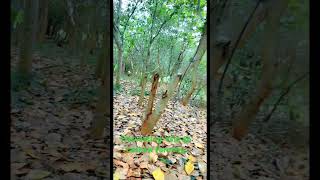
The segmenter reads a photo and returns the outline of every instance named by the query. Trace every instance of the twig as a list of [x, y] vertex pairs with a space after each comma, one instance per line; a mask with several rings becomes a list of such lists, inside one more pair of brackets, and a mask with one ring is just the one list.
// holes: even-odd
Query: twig
[[285, 96], [286, 95], [290, 92], [291, 88], [295, 85], [300, 81], [304, 79], [309, 73], [310, 72], [307, 72], [305, 73], [294, 81], [289, 85], [288, 86], [283, 92], [278, 99], [274, 105], [271, 111], [270, 112], [263, 121], [264, 122], [268, 122], [280, 103]]

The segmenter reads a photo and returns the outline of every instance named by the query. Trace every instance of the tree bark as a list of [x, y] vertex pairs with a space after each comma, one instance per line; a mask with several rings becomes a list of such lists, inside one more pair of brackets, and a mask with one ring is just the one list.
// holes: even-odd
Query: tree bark
[[153, 105], [157, 90], [158, 86], [159, 79], [159, 75], [157, 72], [155, 75], [154, 73], [153, 80], [151, 88], [151, 93], [148, 101], [148, 105], [147, 105], [144, 118], [143, 123], [143, 125], [141, 126], [145, 126], [144, 124], [148, 122], [149, 122], [149, 120], [152, 114]]
[[108, 0], [107, 7], [107, 15], [106, 13], [107, 20], [107, 24], [105, 34], [104, 44], [103, 49], [105, 52], [105, 54], [103, 54], [102, 69], [101, 83], [99, 93], [99, 98], [90, 133], [93, 139], [94, 138], [103, 138], [104, 128], [106, 128], [108, 117], [109, 119], [111, 115], [110, 106], [111, 94], [111, 90], [109, 85], [111, 81], [110, 67], [111, 63], [112, 65], [110, 56], [111, 50], [110, 43], [110, 31], [111, 31], [110, 27], [111, 21], [110, 23], [110, 18], [111, 8], [110, 3]]
[[144, 99], [144, 94], [147, 81], [147, 73], [149, 65], [150, 57], [150, 53], [151, 53], [150, 51], [151, 47], [148, 48], [147, 57], [144, 63], [144, 67], [145, 69], [142, 74], [143, 74], [142, 77], [143, 78], [140, 85], [141, 87], [141, 91], [138, 102], [138, 105], [141, 106]]
[[193, 60], [193, 64], [191, 66], [193, 67], [191, 67], [193, 71], [192, 78], [192, 84], [191, 88], [187, 94], [183, 99], [182, 101], [182, 105], [186, 106], [188, 103], [192, 95], [196, 89], [197, 79], [197, 70], [201, 60], [207, 49], [207, 40], [206, 27], [205, 25], [205, 30], [203, 33], [201, 38], [196, 52], [195, 53]]
[[96, 78], [102, 78], [103, 62], [104, 62], [107, 55], [105, 54], [106, 52], [103, 47], [102, 50], [97, 61], [97, 63], [95, 73]]
[[[187, 72], [188, 72], [189, 68], [190, 67], [191, 67], [190, 69], [193, 70], [192, 86], [190, 90], [187, 94], [185, 98], [182, 100], [182, 104], [185, 105], [187, 104], [192, 94], [195, 90], [197, 68], [203, 56], [207, 49], [207, 28], [206, 30], [207, 24], [205, 24], [204, 27], [204, 31], [199, 42], [199, 44], [195, 53], [192, 60], [184, 72], [182, 76], [182, 80]], [[179, 93], [180, 85], [179, 84], [178, 91], [178, 95]]]
[[141, 89], [139, 98], [138, 103], [139, 106], [141, 106], [143, 102], [144, 98], [145, 89], [147, 80], [147, 74], [143, 73], [142, 75], [141, 84]]
[[120, 87], [120, 78], [122, 74], [122, 69], [123, 59], [122, 61], [123, 57], [123, 52], [121, 51], [123, 51], [121, 47], [119, 45], [118, 47], [118, 66], [116, 76], [116, 87]]
[[169, 86], [165, 92], [163, 93], [161, 98], [154, 112], [154, 113], [151, 114], [149, 119], [145, 120], [141, 128], [141, 134], [144, 135], [151, 134], [152, 131], [154, 127], [160, 118], [170, 99], [173, 95], [175, 91], [177, 86], [179, 83], [181, 79], [181, 74], [179, 74], [174, 78], [173, 78]]
[[249, 126], [254, 119], [264, 101], [268, 98], [272, 91], [272, 82], [274, 78], [275, 66], [275, 55], [276, 42], [279, 29], [280, 18], [287, 6], [289, 0], [284, 0], [278, 1], [274, 0], [269, 2], [269, 7], [268, 11], [267, 22], [265, 30], [264, 42], [264, 46], [262, 50], [262, 60], [263, 66], [262, 73], [262, 77], [258, 86], [256, 94], [250, 99], [248, 103], [235, 117], [233, 124], [233, 137], [240, 140], [247, 134]]
[[18, 66], [18, 71], [21, 77], [21, 80], [27, 84], [31, 77], [32, 63], [32, 54], [35, 43], [35, 40], [37, 28], [38, 6], [39, 1], [38, 0], [34, 0], [32, 1], [26, 1], [25, 16], [23, 24], [24, 29], [23, 32], [23, 38], [24, 38], [21, 44], [20, 53], [20, 60]]
[[[161, 24], [157, 31], [153, 34], [154, 27], [155, 15], [157, 8], [157, 2], [156, 0], [156, 5], [153, 13], [152, 14], [152, 24], [150, 30], [150, 35], [149, 42], [147, 48], [147, 55], [146, 60], [144, 66], [145, 64], [145, 71], [143, 73], [143, 77], [146, 76], [146, 71], [148, 70], [150, 58], [151, 48], [153, 43], [156, 38], [160, 33], [164, 26], [173, 16], [177, 11], [172, 12], [167, 19], [164, 20]], [[144, 96], [145, 84], [141, 83], [141, 93], [139, 98], [139, 102], [142, 103]]]
[[[223, 29], [219, 28], [231, 22], [231, 21], [226, 20], [222, 22], [217, 19], [221, 19], [224, 16], [229, 16], [225, 14], [228, 10], [227, 8], [223, 8], [222, 9], [223, 5], [220, 10], [220, 17], [218, 16], [212, 19], [211, 25], [213, 34], [215, 34], [211, 38], [210, 42], [210, 46], [213, 50], [213, 54], [211, 66], [213, 77], [216, 81], [220, 77], [218, 71], [221, 67], [226, 61], [230, 55], [231, 49], [235, 48], [236, 39], [239, 35], [233, 37], [229, 34], [236, 34], [234, 33], [230, 33], [226, 35], [223, 35]], [[246, 42], [256, 30], [257, 28], [266, 17], [266, 7], [265, 3], [260, 3], [256, 10], [252, 19], [249, 19], [249, 22], [239, 42], [237, 48], [242, 48]]]
[[44, 40], [47, 29], [48, 23], [48, 5], [49, 1], [47, 0], [41, 0], [40, 3], [40, 18], [39, 22], [40, 26], [39, 27], [38, 40], [39, 42], [43, 42], [43, 40]]

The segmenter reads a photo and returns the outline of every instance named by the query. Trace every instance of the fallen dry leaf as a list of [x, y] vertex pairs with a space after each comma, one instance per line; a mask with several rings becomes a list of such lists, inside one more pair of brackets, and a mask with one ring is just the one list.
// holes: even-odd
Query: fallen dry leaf
[[198, 166], [201, 173], [204, 175], [207, 173], [207, 164], [204, 162], [200, 161], [199, 163], [198, 161]]
[[24, 152], [31, 157], [37, 159], [38, 159], [40, 158], [36, 155], [34, 154], [38, 154], [31, 148], [26, 148], [22, 150], [24, 151]]
[[204, 145], [200, 143], [195, 143], [195, 146], [201, 149], [204, 149]]
[[178, 178], [175, 174], [169, 173], [171, 174], [166, 174], [165, 176], [165, 180], [178, 180]]
[[196, 158], [191, 155], [189, 155], [188, 158], [191, 162], [196, 162]]
[[158, 157], [159, 156], [155, 153], [157, 152], [151, 152], [150, 154], [149, 152], [149, 157], [151, 161], [152, 163], [153, 161], [153, 163], [157, 161]]
[[41, 170], [31, 170], [26, 177], [28, 178], [26, 179], [35, 180], [39, 180], [49, 176], [51, 173], [47, 171]]

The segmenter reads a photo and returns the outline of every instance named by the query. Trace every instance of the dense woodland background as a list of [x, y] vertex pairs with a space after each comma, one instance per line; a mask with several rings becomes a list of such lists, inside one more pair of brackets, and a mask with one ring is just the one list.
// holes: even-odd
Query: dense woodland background
[[[210, 89], [210, 145], [211, 161], [216, 163], [212, 165], [211, 178], [216, 179], [233, 179], [237, 178], [250, 179], [256, 178], [275, 179], [308, 179], [309, 139], [309, 16], [309, 1], [290, 0], [276, 1], [218, 1], [212, 0], [208, 11], [210, 17], [210, 38], [209, 47], [211, 51], [209, 55], [211, 88]], [[253, 157], [259, 157], [259, 162], [250, 160]], [[240, 144], [233, 139], [241, 140]], [[222, 142], [215, 139], [223, 138]], [[226, 176], [228, 171], [232, 176]], [[240, 162], [234, 161], [239, 158]], [[228, 161], [234, 162], [229, 165]]]
[[11, 121], [11, 179], [110, 179], [111, 175], [107, 172], [110, 168], [110, 133], [111, 91], [110, 87], [111, 77], [110, 73], [112, 61], [110, 56], [111, 50], [111, 6], [110, 1], [96, 0], [92, 1], [64, 0], [28, 0], [24, 1], [11, 1], [11, 85]]
[[[119, 0], [113, 2], [113, 27], [110, 16], [112, 7], [109, 1], [99, 0], [32, 0], [18, 1], [12, 0], [11, 5], [11, 155], [11, 179], [110, 179], [109, 169], [110, 121], [112, 107], [115, 134], [156, 135], [170, 134], [181, 135], [187, 134], [193, 137], [192, 144], [184, 145], [190, 153], [182, 155], [147, 155], [153, 160], [145, 164], [127, 153], [115, 154], [113, 171], [120, 179], [140, 177], [155, 178], [154, 172], [172, 178], [189, 178], [206, 179], [207, 165], [207, 137], [210, 136], [210, 178], [218, 179], [309, 179], [309, 173], [309, 43], [309, 2], [300, 0], [235, 1], [231, 0], [206, 2], [201, 0], [189, 1], [181, 0], [145, 1], [137, 0], [131, 1]], [[207, 72], [210, 80], [210, 92], [207, 99]], [[206, 108], [207, 100], [210, 104], [208, 122]], [[206, 22], [207, 10], [210, 22]], [[108, 103], [114, 97], [114, 105]], [[114, 145], [120, 144], [115, 137]], [[207, 121], [210, 128], [207, 136]], [[114, 89], [110, 89], [112, 81]], [[163, 162], [160, 158], [169, 160]]]

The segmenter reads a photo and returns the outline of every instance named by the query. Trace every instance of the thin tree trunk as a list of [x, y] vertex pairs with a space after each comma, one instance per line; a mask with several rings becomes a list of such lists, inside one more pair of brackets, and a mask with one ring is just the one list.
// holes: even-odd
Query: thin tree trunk
[[171, 99], [175, 91], [177, 86], [181, 80], [181, 74], [179, 74], [174, 78], [173, 78], [169, 86], [165, 92], [163, 93], [161, 98], [154, 112], [150, 116], [150, 118], [145, 121], [144, 122], [141, 128], [141, 134], [144, 135], [151, 134], [152, 131], [156, 124], [159, 120], [170, 99]]
[[[80, 41], [76, 39], [80, 38], [80, 40], [83, 38], [81, 38], [82, 34], [77, 32], [76, 28], [74, 27], [70, 24], [69, 25], [70, 30], [69, 33], [70, 31], [69, 36], [69, 46], [73, 53], [73, 54], [77, 54], [78, 49], [77, 49], [80, 44], [77, 45], [77, 40], [79, 44], [80, 43], [82, 42]], [[78, 38], [76, 37], [79, 36]]]
[[[216, 27], [223, 26], [222, 24], [219, 24], [216, 20], [212, 25], [213, 34], [215, 34], [210, 41], [211, 42], [210, 47], [212, 47], [214, 52], [212, 57], [213, 61], [211, 69], [212, 69], [213, 77], [216, 80], [220, 77], [218, 71], [228, 58], [230, 54], [229, 55], [230, 50], [234, 48], [236, 40], [234, 38], [233, 40], [229, 37], [222, 38], [218, 35], [221, 34]], [[256, 30], [260, 23], [265, 19], [266, 15], [266, 7], [263, 3], [259, 3], [258, 7], [257, 8], [254, 13], [253, 17], [250, 19], [248, 19], [248, 24], [238, 44], [238, 48], [242, 48], [245, 44], [246, 42]], [[226, 11], [228, 10], [223, 9], [222, 11]], [[222, 15], [225, 13], [221, 11]], [[227, 21], [225, 21], [225, 23], [230, 23]], [[237, 38], [237, 36], [234, 37]]]
[[194, 92], [195, 92], [196, 88], [196, 83], [192, 83], [192, 87], [191, 88], [183, 99], [182, 101], [182, 105], [185, 106], [188, 104], [191, 97]]
[[[196, 89], [197, 79], [197, 65], [196, 65], [193, 70], [192, 81], [191, 89], [187, 92], [186, 96], [184, 97], [182, 101], [182, 105], [185, 106], [187, 105], [192, 95]], [[199, 64], [198, 62], [197, 64]]]
[[[82, 38], [82, 34], [78, 32], [77, 28], [76, 27], [77, 23], [76, 25], [74, 14], [75, 11], [73, 2], [69, 0], [66, 0], [65, 2], [67, 6], [68, 17], [67, 17], [69, 33], [70, 34], [69, 39], [69, 45], [73, 52], [73, 54], [77, 54], [77, 47], [81, 46], [79, 44], [77, 45], [77, 36], [81, 38], [80, 39]], [[79, 43], [82, 41], [78, 42]]]
[[[23, 24], [17, 24], [16, 28], [13, 31], [12, 35], [12, 39], [13, 45], [18, 46], [16, 47], [21, 47], [20, 43], [22, 42], [23, 36]], [[14, 1], [12, 4], [13, 7], [12, 8], [16, 9], [17, 13], [18, 13], [22, 12], [25, 8], [25, 1], [20, 1], [21, 0], [17, 1]]]
[[20, 60], [18, 66], [18, 71], [21, 76], [21, 80], [26, 83], [30, 80], [31, 76], [32, 64], [32, 54], [35, 43], [35, 39], [37, 28], [38, 7], [39, 0], [34, 0], [32, 1], [26, 1], [25, 15], [23, 28], [24, 26], [23, 38], [24, 38], [21, 44], [20, 53]]
[[40, 24], [39, 28], [38, 39], [39, 42], [43, 42], [43, 41], [45, 37], [46, 32], [48, 24], [48, 5], [49, 1], [47, 0], [42, 0], [40, 1], [41, 7], [40, 20], [39, 24]]
[[147, 105], [144, 118], [142, 127], [146, 126], [144, 124], [148, 122], [151, 116], [153, 107], [154, 101], [156, 94], [158, 86], [159, 79], [159, 75], [157, 72], [155, 75], [154, 73], [153, 80], [151, 88], [151, 93], [148, 101], [148, 105]]
[[145, 67], [145, 71], [143, 71], [143, 73], [142, 78], [143, 78], [140, 85], [141, 87], [141, 91], [138, 102], [138, 105], [141, 106], [144, 99], [144, 94], [147, 81], [147, 75], [146, 71], [148, 70], [150, 57], [150, 49], [151, 47], [149, 46], [147, 54], [147, 57], [145, 63], [144, 62]]
[[105, 61], [106, 55], [105, 53], [107, 52], [103, 49], [105, 48], [102, 48], [101, 52], [97, 61], [96, 69], [95, 71], [95, 75], [97, 78], [101, 78], [102, 77], [103, 63]]
[[141, 85], [141, 90], [138, 102], [138, 105], [141, 106], [143, 102], [144, 98], [145, 89], [147, 80], [147, 74], [145, 73], [142, 74]]
[[[205, 24], [204, 28], [204, 32], [203, 32], [196, 51], [192, 59], [187, 67], [184, 72], [182, 76], [182, 80], [183, 79], [185, 75], [188, 71], [189, 69], [193, 69], [193, 78], [192, 83], [195, 84], [196, 78], [195, 78], [197, 70], [197, 68], [201, 60], [207, 49], [207, 28], [206, 30], [207, 25]], [[196, 88], [192, 85], [192, 87], [190, 91], [187, 95], [188, 96], [190, 95], [190, 97], [187, 97], [183, 101], [182, 103], [185, 101], [189, 101], [190, 98], [195, 89], [192, 88]], [[178, 93], [176, 94], [179, 94], [180, 87], [181, 83], [178, 88]], [[190, 67], [192, 68], [189, 68]], [[186, 103], [188, 102], [185, 102]]]
[[110, 68], [109, 68], [112, 63], [111, 64], [110, 53], [111, 53], [110, 46], [110, 22], [110, 14], [111, 12], [110, 3], [111, 2], [107, 3], [107, 25], [105, 35], [104, 43], [102, 51], [107, 51], [102, 55], [104, 60], [102, 64], [103, 68], [102, 69], [102, 74], [100, 90], [99, 94], [99, 98], [96, 110], [91, 129], [91, 136], [94, 138], [101, 138], [103, 137], [104, 129], [106, 126], [108, 121], [106, 120], [111, 117], [110, 106], [111, 90], [109, 85], [111, 81]]
[[183, 59], [183, 53], [185, 52], [186, 48], [182, 48], [180, 52], [177, 60], [174, 64], [171, 71], [170, 76], [171, 77], [175, 76], [176, 72], [177, 73], [181, 66]]
[[289, 0], [274, 1], [269, 2], [270, 4], [268, 12], [267, 22], [265, 32], [264, 46], [262, 50], [262, 59], [263, 63], [262, 76], [260, 83], [257, 88], [257, 93], [250, 99], [248, 104], [235, 116], [233, 123], [233, 137], [239, 140], [243, 138], [247, 134], [249, 126], [254, 119], [264, 101], [268, 98], [272, 91], [272, 82], [274, 78], [274, 73], [276, 68], [274, 66], [276, 57], [274, 57], [275, 49], [276, 42], [279, 28], [281, 14], [285, 10]]
[[118, 67], [116, 75], [116, 87], [120, 87], [120, 80], [122, 73], [122, 65], [123, 61], [122, 63], [123, 54], [122, 49], [119, 45], [118, 48]]
[[169, 61], [167, 72], [167, 75], [170, 75], [171, 71], [169, 70], [171, 70], [172, 58], [173, 54], [174, 44], [172, 44], [171, 47]]

